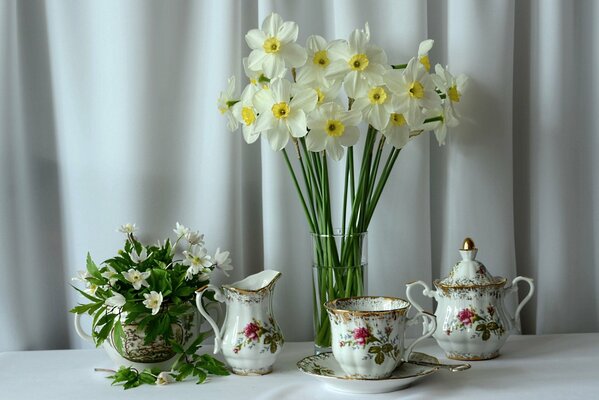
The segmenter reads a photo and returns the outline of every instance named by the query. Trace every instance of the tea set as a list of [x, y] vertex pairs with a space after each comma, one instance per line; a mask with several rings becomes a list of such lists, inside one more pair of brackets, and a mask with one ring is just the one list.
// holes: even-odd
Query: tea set
[[[519, 276], [506, 286], [508, 279], [491, 275], [483, 264], [476, 260], [477, 250], [471, 238], [466, 238], [460, 250], [461, 260], [453, 266], [448, 276], [434, 281], [435, 290], [431, 290], [425, 282], [418, 281], [407, 284], [406, 293], [408, 301], [396, 297], [366, 296], [335, 299], [325, 304], [331, 326], [332, 340], [332, 351], [305, 357], [296, 364], [299, 370], [322, 381], [334, 390], [355, 393], [380, 393], [402, 389], [415, 381], [440, 369], [460, 371], [470, 368], [470, 364], [443, 364], [433, 356], [413, 351], [414, 347], [423, 340], [432, 336], [450, 359], [465, 361], [487, 360], [497, 357], [510, 332], [516, 330], [521, 310], [534, 294], [533, 279]], [[272, 305], [275, 284], [282, 275], [279, 271], [265, 270], [235, 283], [221, 286], [208, 285], [196, 291], [196, 304], [199, 312], [210, 325], [215, 334], [214, 354], [221, 352], [233, 373], [240, 375], [262, 375], [270, 373], [284, 343], [283, 334], [274, 317]], [[518, 305], [512, 317], [503, 303], [507, 295], [517, 291], [517, 284], [522, 281], [529, 285], [529, 293]], [[214, 300], [226, 304], [226, 316], [218, 315], [219, 323], [209, 314], [203, 300], [206, 293], [214, 293]], [[422, 295], [435, 298], [437, 305], [435, 314], [427, 313], [414, 298], [414, 292], [418, 287], [422, 287]], [[406, 346], [405, 330], [412, 325], [422, 325], [422, 334]], [[409, 316], [411, 305], [416, 309], [416, 314]], [[76, 320], [77, 333], [84, 334]]]

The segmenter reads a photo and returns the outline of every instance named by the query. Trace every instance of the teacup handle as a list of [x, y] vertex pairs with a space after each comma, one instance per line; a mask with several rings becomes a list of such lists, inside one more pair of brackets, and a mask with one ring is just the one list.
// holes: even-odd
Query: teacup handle
[[416, 344], [429, 337], [435, 332], [437, 325], [435, 316], [429, 313], [424, 311], [420, 311], [412, 317], [408, 318], [407, 323], [408, 326], [413, 325], [418, 317], [423, 317], [423, 325], [424, 331], [423, 335], [414, 340], [404, 351], [404, 361], [409, 361], [412, 351]]
[[81, 338], [87, 341], [94, 342], [94, 340], [92, 336], [83, 330], [83, 329], [80, 322], [81, 316], [81, 314], [75, 314], [74, 317], [74, 324], [76, 332]]
[[223, 294], [219, 288], [211, 284], [209, 284], [201, 288], [196, 291], [196, 305], [200, 313], [206, 320], [210, 325], [213, 330], [215, 335], [214, 344], [214, 349], [213, 353], [216, 354], [221, 350], [221, 341], [222, 343], [221, 331], [217, 324], [214, 320], [207, 312], [204, 307], [202, 303], [202, 298], [204, 294], [207, 290], [213, 290], [215, 293], [214, 299], [220, 302], [224, 302], [225, 298]]

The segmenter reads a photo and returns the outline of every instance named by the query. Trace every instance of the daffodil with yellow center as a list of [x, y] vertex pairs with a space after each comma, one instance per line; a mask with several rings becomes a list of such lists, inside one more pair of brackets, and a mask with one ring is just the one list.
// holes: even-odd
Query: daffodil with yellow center
[[418, 58], [419, 62], [423, 65], [426, 71], [429, 72], [431, 67], [429, 58], [428, 53], [431, 49], [434, 43], [434, 41], [430, 39], [427, 39], [420, 43], [418, 51]]
[[424, 66], [427, 72], [430, 71], [430, 66], [431, 68], [430, 61], [428, 55], [426, 55], [419, 57], [419, 59], [420, 63]]
[[461, 74], [455, 77], [446, 69], [444, 69], [441, 65], [437, 64], [435, 67], [435, 74], [430, 76], [441, 93], [445, 94], [446, 98], [452, 103], [456, 103], [460, 102], [462, 93], [466, 90], [468, 81], [465, 75]]
[[253, 124], [256, 119], [256, 116], [254, 111], [252, 107], [242, 107], [241, 115], [244, 122], [246, 126]]
[[311, 129], [306, 138], [306, 143], [308, 150], [315, 152], [326, 151], [329, 156], [335, 160], [340, 160], [344, 153], [344, 147], [352, 146], [359, 140], [359, 131], [357, 127], [361, 119], [361, 114], [355, 110], [349, 111], [345, 111], [341, 105], [335, 102], [327, 102], [309, 114], [308, 121], [308, 127]]
[[270, 37], [265, 40], [263, 44], [263, 48], [266, 53], [275, 53], [279, 52], [281, 48], [281, 44], [280, 40], [275, 37]]
[[381, 132], [385, 137], [387, 143], [388, 143], [396, 148], [401, 148], [407, 144], [410, 138], [410, 131], [411, 129], [404, 117], [402, 113], [391, 113], [390, 122], [387, 127], [383, 130]]
[[459, 102], [460, 100], [460, 94], [457, 88], [457, 85], [454, 85], [450, 87], [447, 92], [447, 95], [452, 102]]
[[403, 115], [404, 114], [392, 113], [390, 119], [391, 123], [395, 126], [403, 126], [407, 124], [407, 123]]
[[[328, 92], [328, 89], [334, 86], [340, 86], [340, 80], [329, 79], [325, 76], [333, 62], [330, 50], [336, 43], [329, 43], [323, 37], [316, 35], [311, 35], [306, 42], [306, 48], [309, 61], [298, 70], [297, 79], [296, 81], [298, 85], [311, 87], [315, 89], [319, 88], [324, 92]], [[342, 62], [338, 60], [337, 63]]]
[[318, 66], [322, 68], [326, 68], [330, 63], [330, 59], [329, 59], [327, 50], [320, 50], [315, 53], [313, 59], [313, 63]]
[[365, 95], [356, 98], [351, 108], [362, 112], [366, 121], [379, 131], [385, 128], [389, 122], [390, 115], [397, 107], [396, 100], [385, 86], [375, 86], [370, 88], [369, 88]]
[[367, 56], [364, 54], [357, 54], [350, 58], [348, 62], [350, 69], [356, 71], [363, 71], [367, 68], [369, 64], [369, 60]]
[[253, 143], [258, 139], [259, 133], [255, 131], [255, 125], [257, 117], [256, 111], [252, 102], [254, 96], [259, 89], [256, 85], [248, 84], [242, 94], [239, 102], [233, 106], [232, 112], [237, 121], [241, 123], [242, 127], [242, 131], [244, 138], [247, 143]]
[[368, 93], [368, 97], [369, 101], [373, 104], [383, 104], [386, 102], [387, 98], [387, 93], [383, 87], [375, 87], [370, 89]]
[[271, 13], [263, 22], [261, 29], [253, 29], [248, 32], [245, 38], [247, 43], [252, 50], [248, 57], [247, 67], [253, 71], [263, 71], [267, 78], [272, 79], [281, 77], [287, 69], [299, 67], [305, 63], [307, 56], [306, 51], [295, 42], [298, 36], [298, 27], [295, 22], [285, 21], [277, 14]]
[[343, 135], [345, 128], [344, 124], [339, 120], [334, 120], [330, 119], [326, 121], [325, 128], [325, 132], [326, 132], [328, 136], [335, 137], [339, 137]]
[[441, 104], [441, 100], [435, 89], [435, 85], [424, 67], [418, 58], [412, 58], [408, 63], [405, 69], [401, 70], [398, 69], [387, 71], [384, 77], [385, 84], [397, 100], [397, 108], [392, 111], [402, 114], [408, 124], [414, 127], [418, 125], [422, 119], [422, 114], [425, 109], [438, 109]]
[[275, 118], [280, 119], [289, 118], [290, 108], [287, 102], [281, 102], [273, 105], [271, 109], [273, 114]]
[[232, 132], [237, 129], [239, 125], [232, 113], [232, 108], [239, 100], [235, 94], [236, 90], [235, 86], [235, 77], [233, 76], [228, 79], [228, 84], [227, 89], [223, 92], [221, 92], [217, 102], [219, 112], [227, 117], [227, 125]]

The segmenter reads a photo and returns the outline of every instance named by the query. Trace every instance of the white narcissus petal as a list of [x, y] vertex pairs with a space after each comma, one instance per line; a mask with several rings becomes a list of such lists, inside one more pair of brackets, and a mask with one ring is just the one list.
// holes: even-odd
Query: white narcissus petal
[[299, 45], [295, 43], [289, 43], [281, 47], [280, 53], [283, 58], [287, 64], [292, 67], [299, 67], [303, 65], [306, 61], [307, 55], [306, 51]]
[[350, 51], [355, 54], [358, 53], [365, 53], [366, 44], [368, 43], [368, 38], [365, 33], [365, 32], [359, 29], [356, 29], [350, 34], [348, 42]]
[[368, 51], [367, 49], [366, 54], [370, 62], [373, 63], [387, 65], [388, 61], [387, 56], [385, 52], [382, 48], [375, 46], [369, 46]]
[[261, 114], [271, 111], [272, 106], [275, 102], [272, 90], [264, 89], [259, 91], [255, 94], [253, 98], [253, 102], [254, 106], [258, 111]]
[[257, 119], [255, 123], [254, 132], [261, 132], [269, 130], [273, 128], [277, 122], [276, 119], [270, 110], [261, 114]]
[[421, 110], [415, 102], [410, 102], [408, 106], [407, 114], [405, 112], [404, 116], [409, 125], [415, 126], [415, 120], [416, 122], [419, 118], [419, 114], [421, 114]]
[[306, 143], [308, 150], [313, 152], [317, 152], [321, 151], [325, 149], [326, 141], [328, 135], [326, 133], [322, 128], [313, 128], [306, 137]]
[[346, 126], [344, 131], [344, 135], [340, 136], [338, 140], [341, 145], [348, 147], [355, 145], [359, 139], [360, 135], [360, 133], [359, 129], [355, 126]]
[[227, 122], [227, 127], [232, 131], [234, 131], [238, 129], [239, 125], [238, 121], [235, 118], [232, 113], [228, 113], [226, 114]]
[[242, 128], [244, 140], [249, 144], [251, 144], [255, 142], [259, 137], [260, 136], [260, 132], [256, 132], [255, 128], [251, 126], [243, 126], [243, 130]]
[[418, 53], [419, 56], [427, 54], [432, 48], [435, 40], [429, 39], [422, 41], [419, 46]]
[[332, 60], [342, 60], [347, 66], [347, 62], [346, 60], [350, 59], [352, 55], [347, 41], [340, 39], [330, 42], [328, 52]]
[[298, 31], [299, 29], [297, 23], [290, 21], [285, 21], [279, 28], [276, 36], [282, 44], [287, 44], [291, 42], [296, 42], [298, 35]]
[[262, 70], [262, 67], [267, 56], [265, 52], [260, 50], [254, 50], [249, 54], [247, 64], [249, 70], [256, 71]]
[[267, 38], [265, 34], [261, 30], [257, 29], [252, 29], [245, 35], [246, 42], [251, 49], [262, 49], [263, 47], [264, 42]]
[[384, 83], [393, 93], [398, 94], [402, 93], [403, 85], [402, 86], [403, 81], [402, 72], [399, 70], [387, 70], [383, 76]]
[[347, 95], [351, 98], [356, 98], [360, 88], [360, 82], [362, 79], [360, 75], [355, 71], [350, 71], [346, 76], [344, 80], [344, 88]]
[[325, 79], [337, 79], [341, 77], [349, 71], [349, 68], [346, 62], [342, 60], [335, 60], [337, 61], [332, 61], [329, 65], [325, 74]]
[[440, 124], [440, 126], [436, 129], [434, 131], [436, 138], [440, 146], [444, 145], [447, 133], [447, 128], [445, 124]]
[[282, 102], [288, 102], [290, 97], [291, 97], [291, 93], [292, 85], [290, 81], [286, 79], [277, 79], [273, 81], [272, 80], [270, 90], [275, 103]]
[[352, 107], [352, 110], [344, 114], [340, 119], [340, 120], [343, 124], [347, 126], [348, 125], [353, 126], [357, 125], [361, 122], [362, 118], [362, 116], [358, 109], [354, 109]]
[[360, 112], [369, 105], [369, 101], [367, 97], [361, 97], [356, 99], [352, 105], [352, 110], [354, 110]]
[[278, 55], [269, 54], [265, 56], [262, 66], [264, 73], [267, 77], [272, 79], [278, 76], [284, 71], [285, 67], [282, 57]]
[[272, 37], [276, 36], [283, 22], [282, 18], [276, 13], [272, 13], [264, 19], [261, 29], [269, 36]]
[[384, 129], [389, 121], [389, 113], [387, 113], [382, 105], [377, 105], [372, 107], [370, 116], [369, 121], [372, 126], [379, 131]]
[[293, 110], [291, 114], [287, 119], [287, 125], [293, 137], [302, 137], [306, 135], [307, 131], [306, 120], [306, 116], [303, 110], [295, 110], [291, 109]]
[[282, 150], [287, 144], [289, 140], [289, 135], [286, 129], [285, 130], [276, 128], [278, 129], [273, 129], [266, 131], [266, 135], [272, 149], [276, 151]]
[[332, 138], [328, 138], [326, 142], [326, 149], [327, 153], [333, 160], [338, 161], [343, 157], [344, 151], [344, 150], [341, 144], [339, 144], [337, 140], [333, 140]]
[[307, 112], [311, 111], [315, 108], [318, 97], [314, 89], [303, 89], [296, 92], [294, 96], [290, 103], [290, 107], [292, 111], [296, 109], [301, 109]]
[[309, 51], [314, 53], [321, 50], [325, 49], [327, 46], [327, 42], [322, 36], [316, 35], [313, 35], [309, 36], [306, 42], [306, 46]]

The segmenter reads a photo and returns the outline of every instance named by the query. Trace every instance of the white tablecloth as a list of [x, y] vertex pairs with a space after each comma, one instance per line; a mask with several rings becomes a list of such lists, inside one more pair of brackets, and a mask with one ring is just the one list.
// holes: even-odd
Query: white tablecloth
[[[214, 378], [200, 386], [190, 381], [166, 386], [145, 386], [125, 391], [119, 386], [111, 386], [104, 373], [94, 372], [94, 367], [112, 368], [111, 362], [102, 350], [72, 350], [17, 352], [0, 353], [0, 400], [55, 399], [59, 400], [76, 399], [120, 399], [213, 400], [294, 399], [420, 399], [437, 398], [450, 399], [576, 399], [599, 399], [599, 333], [534, 336], [511, 336], [503, 349], [499, 358], [487, 361], [473, 362], [470, 370], [455, 373], [439, 371], [418, 381], [406, 389], [386, 394], [357, 395], [334, 392], [313, 378], [298, 371], [295, 364], [298, 360], [312, 353], [312, 343], [287, 343], [275, 366], [273, 374], [260, 377], [231, 376]], [[420, 346], [415, 350], [436, 356], [442, 361], [446, 361], [440, 348], [432, 340]]]

